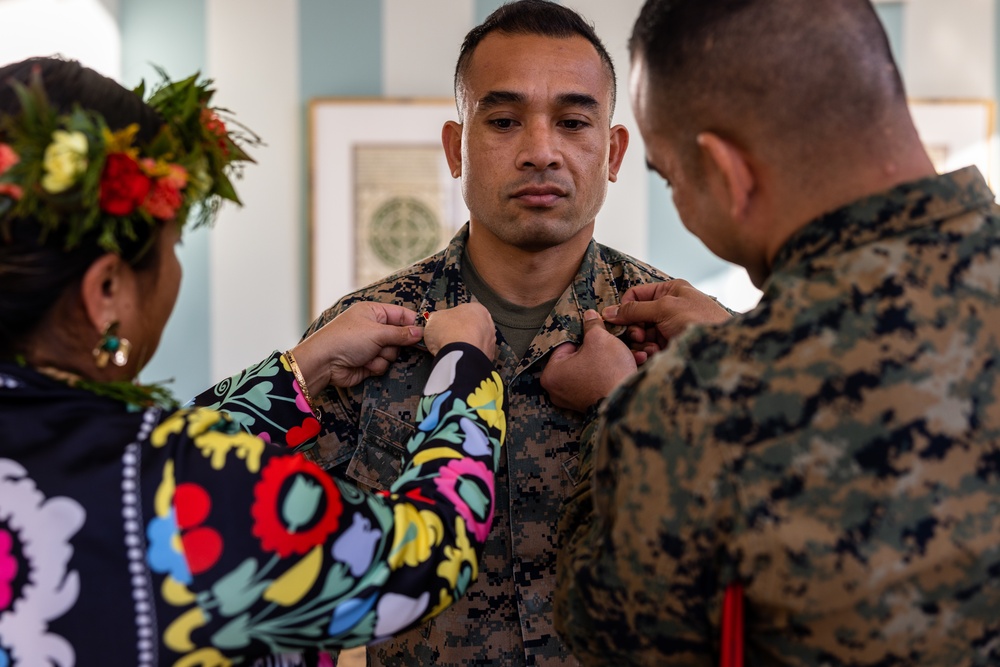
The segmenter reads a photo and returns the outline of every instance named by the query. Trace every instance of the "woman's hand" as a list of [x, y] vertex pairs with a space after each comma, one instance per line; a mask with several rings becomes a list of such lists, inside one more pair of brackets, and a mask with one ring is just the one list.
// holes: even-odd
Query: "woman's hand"
[[400, 347], [412, 345], [420, 340], [423, 332], [416, 324], [416, 312], [396, 305], [371, 302], [360, 302], [354, 304], [291, 350], [306, 382], [309, 394], [316, 396], [328, 386], [351, 387], [369, 377], [385, 373], [391, 362], [396, 360]]
[[491, 315], [482, 304], [473, 302], [458, 305], [451, 309], [435, 311], [428, 319], [424, 332], [424, 341], [427, 348], [435, 356], [441, 348], [452, 342], [461, 342], [468, 343], [478, 348], [490, 359], [494, 358], [496, 342], [496, 331]]

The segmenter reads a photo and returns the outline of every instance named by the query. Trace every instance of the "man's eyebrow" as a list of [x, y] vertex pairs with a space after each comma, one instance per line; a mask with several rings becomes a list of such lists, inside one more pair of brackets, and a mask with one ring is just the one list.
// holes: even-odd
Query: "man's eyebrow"
[[[480, 110], [488, 110], [493, 107], [509, 104], [524, 104], [528, 101], [524, 94], [513, 91], [496, 90], [490, 91], [480, 98], [477, 105]], [[556, 98], [556, 103], [561, 107], [581, 107], [591, 111], [600, 111], [600, 105], [596, 98], [584, 93], [563, 93]]]
[[478, 105], [479, 109], [488, 109], [505, 104], [523, 104], [525, 101], [525, 96], [521, 93], [510, 91], [490, 91], [478, 100]]
[[557, 103], [561, 106], [568, 106], [583, 107], [591, 111], [600, 111], [600, 105], [597, 100], [593, 96], [583, 93], [566, 93], [557, 96]]

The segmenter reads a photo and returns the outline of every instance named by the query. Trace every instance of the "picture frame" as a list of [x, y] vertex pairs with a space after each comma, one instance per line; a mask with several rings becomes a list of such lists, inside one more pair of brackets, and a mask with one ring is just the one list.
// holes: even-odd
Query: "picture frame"
[[440, 138], [444, 123], [458, 118], [453, 98], [391, 98], [323, 97], [310, 100], [308, 132], [309, 164], [308, 198], [309, 316], [311, 320], [346, 294], [440, 250], [468, 218], [459, 180], [451, 176]]
[[948, 99], [919, 98], [909, 100], [910, 111], [920, 138], [938, 173], [946, 173], [971, 165], [976, 165], [992, 188], [995, 181], [992, 143], [995, 119], [995, 103], [989, 99]]

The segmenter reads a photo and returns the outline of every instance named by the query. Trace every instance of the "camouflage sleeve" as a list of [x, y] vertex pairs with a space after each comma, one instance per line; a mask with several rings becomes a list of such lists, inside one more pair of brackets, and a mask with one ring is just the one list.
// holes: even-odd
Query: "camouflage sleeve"
[[601, 417], [586, 428], [581, 445], [581, 482], [562, 507], [555, 607], [556, 630], [584, 665], [630, 664], [711, 665], [717, 663], [718, 627], [723, 587], [731, 573], [724, 542], [732, 528], [733, 506], [725, 465], [703, 435], [681, 426], [699, 400], [685, 401], [683, 384], [646, 371], [635, 374], [609, 398]]

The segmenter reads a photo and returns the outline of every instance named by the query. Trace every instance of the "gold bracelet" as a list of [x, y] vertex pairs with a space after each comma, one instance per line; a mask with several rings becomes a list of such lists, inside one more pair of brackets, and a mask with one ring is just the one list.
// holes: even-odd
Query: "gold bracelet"
[[303, 397], [313, 413], [316, 411], [316, 407], [308, 389], [307, 384], [294, 356], [290, 349], [284, 353], [289, 363], [290, 368], [296, 380], [300, 387]]

